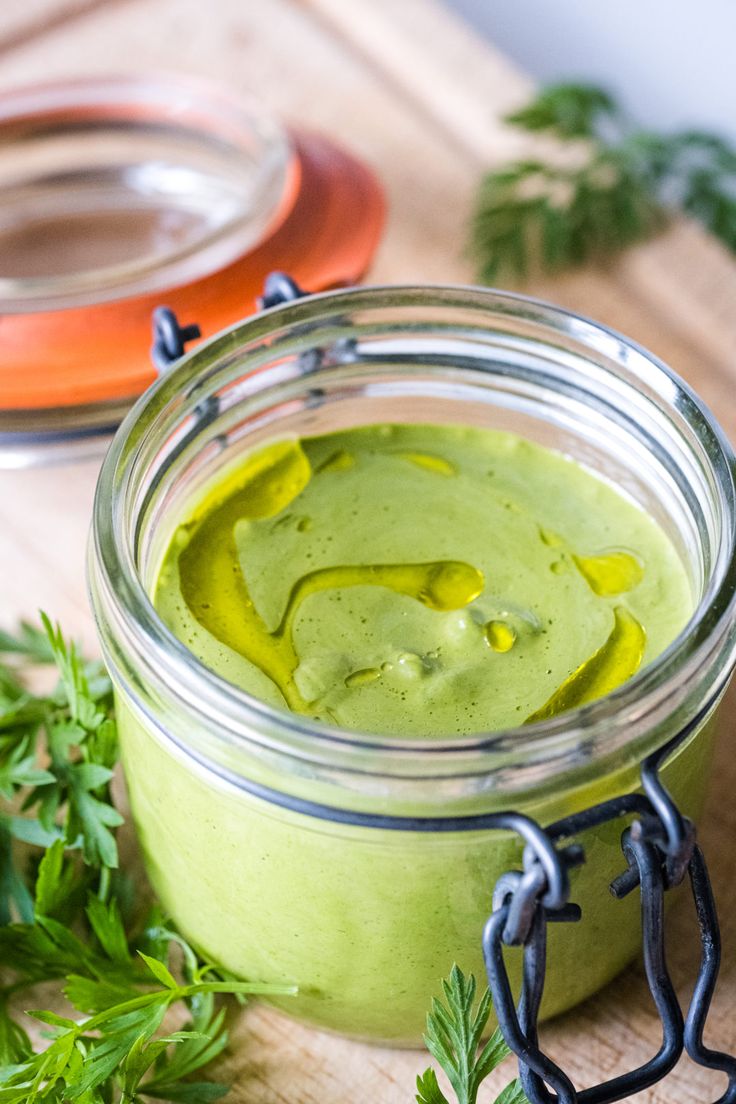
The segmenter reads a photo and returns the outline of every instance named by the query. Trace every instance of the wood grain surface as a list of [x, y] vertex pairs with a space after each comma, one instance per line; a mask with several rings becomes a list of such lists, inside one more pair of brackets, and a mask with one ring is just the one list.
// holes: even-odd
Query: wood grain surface
[[[0, 6], [0, 88], [63, 75], [166, 70], [205, 75], [258, 98], [288, 121], [329, 132], [371, 164], [385, 182], [390, 212], [386, 234], [370, 277], [377, 282], [471, 282], [474, 272], [464, 249], [474, 193], [481, 169], [522, 152], [521, 139], [504, 128], [500, 118], [529, 93], [529, 79], [433, 0], [209, 0], [13, 0]], [[656, 241], [630, 251], [615, 264], [533, 283], [526, 290], [599, 319], [650, 347], [688, 380], [714, 408], [731, 436], [736, 436], [736, 263], [697, 227], [682, 220]], [[97, 460], [0, 473], [0, 596], [5, 623], [42, 606], [94, 647], [84, 587], [84, 555]], [[421, 1053], [387, 1051], [320, 1034], [255, 1007], [233, 1023], [233, 1047], [217, 1073], [235, 1079], [232, 1104], [402, 1104], [413, 1099], [413, 1079], [427, 1062]], [[657, 1022], [636, 967], [591, 1001], [546, 1029], [547, 1044], [581, 1086], [643, 1060], [658, 1048]], [[732, 866], [736, 835], [734, 731], [728, 720], [733, 697], [727, 703], [710, 808], [702, 833], [714, 870], [724, 922], [724, 969], [707, 1041], [721, 1047], [736, 1047], [735, 921], [727, 916], [736, 903]], [[672, 1079], [638, 1098], [649, 1104], [688, 1104], [716, 1098], [721, 1082], [684, 1062]], [[683, 993], [692, 977], [694, 927], [684, 898], [671, 920], [671, 965]], [[491, 1081], [484, 1104], [512, 1073], [510, 1066]]]

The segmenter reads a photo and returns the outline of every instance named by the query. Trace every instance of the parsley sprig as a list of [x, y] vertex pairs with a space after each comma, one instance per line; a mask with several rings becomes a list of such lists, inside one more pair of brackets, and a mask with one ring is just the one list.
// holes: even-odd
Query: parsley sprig
[[45, 848], [60, 837], [68, 848], [80, 850], [90, 871], [97, 871], [104, 887], [110, 871], [118, 866], [118, 853], [113, 830], [124, 822], [111, 800], [110, 783], [118, 754], [111, 685], [101, 665], [82, 662], [74, 645], [66, 643], [60, 631], [43, 615], [43, 634], [25, 623], [17, 639], [5, 633], [0, 637], [0, 651], [34, 664], [55, 663], [60, 678], [57, 686], [49, 695], [33, 695], [10, 664], [0, 666], [0, 793], [13, 808], [19, 805], [23, 816], [4, 816], [0, 822], [0, 922], [6, 922], [15, 909], [24, 920], [31, 920], [32, 910], [29, 894], [14, 865], [11, 843], [14, 839]]
[[[476, 1104], [480, 1087], [490, 1074], [510, 1053], [498, 1028], [481, 1048], [481, 1043], [492, 1009], [490, 993], [486, 989], [476, 1004], [476, 983], [473, 974], [466, 977], [456, 964], [443, 984], [445, 1002], [434, 999], [427, 1020], [425, 1042], [429, 1051], [446, 1074], [457, 1100], [457, 1104]], [[434, 1068], [430, 1067], [417, 1080], [416, 1104], [451, 1104], [440, 1088]], [[513, 1080], [497, 1098], [495, 1104], [528, 1104], [519, 1080]]]
[[666, 135], [632, 127], [610, 94], [596, 87], [566, 82], [545, 87], [528, 106], [507, 117], [507, 122], [522, 130], [550, 135], [558, 141], [550, 156], [521, 160], [486, 174], [481, 183], [472, 229], [472, 251], [478, 261], [480, 278], [489, 283], [504, 277], [524, 278], [536, 269], [551, 273], [592, 260], [602, 261], [665, 227], [673, 212], [680, 209], [698, 220], [730, 249], [736, 253], [736, 150], [717, 135], [693, 129]]
[[[105, 982], [92, 985], [96, 1001], [103, 994], [106, 1007], [80, 1023], [50, 1011], [29, 1012], [32, 1017], [50, 1027], [48, 1047], [0, 1070], [0, 1100], [9, 1104], [49, 1099], [60, 1102], [79, 1100], [87, 1104], [103, 1104], [117, 1089], [121, 1103], [134, 1104], [141, 1095], [175, 1101], [215, 1100], [226, 1093], [228, 1087], [212, 1083], [180, 1082], [220, 1053], [227, 1041], [222, 1012], [214, 1013], [212, 1005], [201, 1000], [219, 993], [242, 994], [284, 993], [284, 987], [206, 979], [211, 967], [198, 969], [195, 981], [180, 985], [163, 962], [140, 953], [142, 959], [158, 987], [142, 992], [131, 985], [127, 997], [108, 1005], [110, 994]], [[161, 1036], [157, 1034], [169, 1009], [179, 1001], [189, 1006], [197, 1001], [189, 1028]], [[64, 993], [77, 1006], [89, 1003], [88, 990], [72, 977]]]
[[[140, 923], [130, 907], [130, 885], [118, 868], [117, 830], [124, 821], [113, 802], [110, 786], [118, 753], [111, 684], [101, 665], [82, 661], [76, 648], [44, 616], [42, 630], [24, 624], [17, 636], [0, 635], [0, 792], [7, 810], [0, 819], [0, 967], [5, 983], [0, 989], [0, 1104], [72, 1104], [132, 1104], [156, 1098], [190, 1104], [213, 1101], [227, 1093], [227, 1086], [195, 1076], [227, 1046], [226, 1012], [215, 1004], [218, 994], [231, 994], [242, 1001], [251, 994], [288, 994], [291, 987], [238, 981], [212, 964], [202, 962], [182, 936], [170, 927], [156, 908]], [[32, 985], [56, 980], [72, 1014], [47, 1009], [27, 1013], [45, 1028], [42, 1043], [36, 1047], [15, 1009]], [[60, 681], [49, 693], [34, 694], [26, 685], [22, 669], [39, 664], [56, 666]]]
[[[76, 647], [44, 615], [42, 630], [24, 623], [16, 637], [0, 631], [0, 792], [7, 810], [0, 817], [0, 1008], [0, 1104], [138, 1104], [157, 1099], [183, 1104], [209, 1104], [226, 1094], [229, 1086], [201, 1078], [201, 1071], [224, 1051], [228, 1038], [224, 1007], [218, 1007], [217, 996], [229, 993], [242, 1003], [249, 995], [283, 995], [295, 992], [292, 987], [239, 981], [218, 966], [203, 962], [155, 906], [143, 920], [135, 916], [129, 880], [118, 868], [117, 830], [124, 820], [113, 803], [111, 783], [118, 755], [112, 686], [101, 664], [83, 662]], [[444, 984], [445, 1003], [435, 999], [427, 1021], [426, 1045], [447, 1076], [458, 1104], [476, 1104], [480, 1086], [509, 1052], [497, 1031], [481, 1046], [492, 1008], [487, 990], [476, 1004], [476, 982], [455, 967]], [[35, 1044], [16, 1008], [28, 989], [45, 981], [59, 984], [59, 1006], [25, 1013], [44, 1028], [42, 1044]], [[58, 670], [58, 684], [49, 693], [33, 694], [23, 677], [26, 667], [51, 664]], [[417, 1081], [417, 1104], [449, 1104], [431, 1067]], [[525, 1104], [526, 1098], [515, 1080], [499, 1096], [495, 1104]], [[71, 1014], [59, 1013], [62, 995]]]

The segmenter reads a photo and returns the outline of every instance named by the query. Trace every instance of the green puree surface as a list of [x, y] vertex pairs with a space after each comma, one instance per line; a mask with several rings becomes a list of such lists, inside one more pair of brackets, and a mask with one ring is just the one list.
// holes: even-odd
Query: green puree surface
[[663, 650], [683, 628], [694, 602], [684, 568], [668, 537], [651, 518], [612, 487], [564, 456], [508, 433], [456, 426], [378, 425], [299, 440], [282, 440], [244, 459], [208, 491], [177, 530], [162, 564], [153, 595], [156, 607], [171, 629], [207, 666], [267, 703], [351, 729], [413, 737], [446, 737], [521, 725], [571, 709], [613, 690]]

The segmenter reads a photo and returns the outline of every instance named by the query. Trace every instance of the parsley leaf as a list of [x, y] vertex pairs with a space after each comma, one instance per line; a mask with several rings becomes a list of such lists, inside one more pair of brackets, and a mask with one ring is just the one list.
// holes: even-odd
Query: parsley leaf
[[680, 209], [700, 221], [729, 248], [736, 253], [736, 150], [716, 134], [691, 130], [665, 135], [632, 128], [609, 93], [594, 86], [566, 83], [544, 87], [530, 104], [506, 118], [508, 123], [525, 131], [546, 133], [557, 139], [559, 149], [545, 159], [523, 159], [486, 174], [480, 184], [470, 239], [482, 281], [493, 282], [501, 277], [524, 278], [536, 269], [553, 272], [589, 261], [601, 261], [663, 229], [674, 211]]
[[[122, 1092], [122, 1101], [137, 1101], [139, 1093], [148, 1094], [147, 1084], [141, 1081], [155, 1062], [160, 1069], [189, 1074], [197, 1070], [224, 1047], [226, 1040], [219, 1014], [211, 1023], [202, 1025], [210, 1031], [188, 1030], [161, 1037], [156, 1035], [168, 1010], [177, 1001], [188, 1001], [202, 993], [282, 994], [294, 991], [288, 987], [235, 982], [197, 981], [179, 986], [171, 977], [171, 983], [161, 989], [135, 994], [104, 1009], [80, 1024], [47, 1011], [36, 1011], [28, 1014], [52, 1028], [50, 1045], [40, 1053], [31, 1055], [5, 1072], [0, 1097], [4, 1101], [8, 1091], [23, 1087], [28, 1104], [46, 1098], [50, 1092], [62, 1091], [62, 1099], [76, 1100], [99, 1089], [111, 1080]], [[166, 1060], [166, 1052], [171, 1044], [177, 1045], [192, 1043], [185, 1061]], [[149, 960], [148, 964], [155, 975], [163, 964]], [[175, 1081], [161, 1083], [176, 1089]]]
[[22, 1061], [32, 1049], [29, 1037], [20, 1025], [9, 1014], [7, 1006], [7, 994], [0, 999], [0, 1068], [11, 1066]]
[[592, 86], [574, 83], [552, 85], [542, 89], [529, 105], [507, 116], [507, 121], [530, 131], [553, 131], [565, 138], [591, 138], [596, 136], [604, 119], [617, 119], [618, 111], [615, 102], [605, 90]]
[[[113, 804], [110, 786], [118, 754], [111, 684], [101, 665], [84, 662], [74, 645], [44, 616], [42, 631], [23, 624], [17, 637], [0, 632], [0, 694], [0, 796], [16, 811], [0, 815], [0, 965], [9, 980], [0, 991], [0, 1104], [112, 1104], [140, 1104], [155, 1097], [190, 1104], [218, 1100], [228, 1087], [208, 1080], [191, 1080], [228, 1044], [224, 1010], [215, 1006], [218, 995], [231, 994], [241, 1002], [253, 994], [289, 994], [293, 987], [239, 981], [211, 964], [204, 963], [156, 907], [140, 931], [129, 924], [129, 884], [118, 870], [116, 831], [124, 820]], [[45, 1026], [45, 1044], [38, 1050], [11, 1011], [12, 997], [29, 986], [54, 980], [75, 1012], [69, 1017], [47, 1009], [29, 1013]], [[60, 678], [53, 692], [36, 696], [24, 685], [23, 664], [53, 663]], [[15, 849], [18, 842], [31, 846], [31, 858], [20, 863]], [[177, 1024], [189, 1016], [181, 1030], [166, 1030], [175, 1009]]]
[[0, 632], [0, 653], [36, 663], [54, 663], [59, 673], [59, 684], [51, 694], [34, 696], [26, 689], [16, 669], [0, 663], [0, 795], [12, 804], [22, 797], [21, 811], [29, 815], [3, 818], [0, 845], [0, 918], [15, 914], [28, 918], [28, 900], [19, 889], [8, 837], [47, 847], [57, 835], [63, 837], [68, 848], [80, 848], [85, 863], [91, 867], [113, 869], [119, 862], [113, 830], [123, 822], [112, 802], [109, 785], [117, 758], [117, 741], [111, 684], [99, 665], [82, 662], [75, 645], [66, 641], [58, 627], [42, 614], [43, 632], [24, 624], [17, 638]]
[[5, 824], [0, 824], [0, 925], [9, 923], [13, 912], [17, 913], [21, 919], [27, 921], [33, 917], [33, 904], [31, 896], [24, 879], [17, 870], [13, 854], [11, 834]]
[[[481, 1040], [488, 1023], [492, 1008], [490, 992], [486, 989], [476, 1004], [476, 981], [472, 974], [467, 977], [455, 964], [448, 978], [442, 981], [445, 1001], [434, 999], [427, 1020], [425, 1042], [429, 1051], [446, 1074], [454, 1093], [458, 1104], [476, 1104], [479, 1089], [487, 1077], [510, 1053], [498, 1028], [481, 1049]], [[417, 1080], [416, 1104], [451, 1104], [440, 1088], [434, 1070], [430, 1067]], [[503, 1092], [495, 1104], [521, 1104], [527, 1100], [517, 1081], [513, 1081]]]
[[53, 649], [45, 625], [40, 628], [26, 621], [21, 621], [18, 632], [14, 635], [0, 629], [0, 654], [20, 656], [32, 663], [41, 664], [47, 664], [53, 662]]

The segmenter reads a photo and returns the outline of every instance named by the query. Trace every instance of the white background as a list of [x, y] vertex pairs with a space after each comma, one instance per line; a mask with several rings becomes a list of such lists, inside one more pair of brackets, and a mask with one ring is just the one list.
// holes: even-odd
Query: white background
[[540, 82], [579, 77], [601, 84], [617, 94], [629, 113], [641, 123], [666, 130], [683, 126], [696, 126], [714, 130], [736, 141], [736, 0], [618, 0], [613, 4], [597, 0], [445, 0]]

